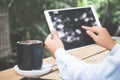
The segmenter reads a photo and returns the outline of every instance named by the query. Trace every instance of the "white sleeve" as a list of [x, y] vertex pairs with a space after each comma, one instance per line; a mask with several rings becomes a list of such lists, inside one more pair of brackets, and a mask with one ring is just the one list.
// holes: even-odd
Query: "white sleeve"
[[107, 57], [102, 63], [98, 64], [91, 64], [87, 63], [82, 60], [76, 58], [68, 54], [65, 50], [61, 48], [59, 49], [55, 52], [55, 56], [58, 68], [60, 72], [60, 76], [65, 80], [120, 80], [120, 75], [119, 77], [120, 71], [120, 45], [116, 44], [116, 45], [112, 50]]
[[87, 63], [82, 60], [76, 58], [68, 54], [65, 50], [61, 48], [62, 49], [58, 49], [55, 53], [55, 56], [58, 68], [60, 72], [60, 76], [65, 80], [89, 80], [87, 79], [91, 78], [91, 76], [89, 72], [92, 71], [91, 68], [92, 67], [94, 67], [92, 65]]
[[119, 77], [120, 71], [120, 45], [118, 44], [116, 44], [113, 49], [112, 49], [108, 55], [105, 59], [101, 66], [98, 68], [99, 72], [99, 73], [96, 77], [96, 80], [99, 75], [100, 77], [100, 72], [101, 74], [102, 72], [102, 77], [99, 78], [102, 80], [120, 80], [120, 75]]

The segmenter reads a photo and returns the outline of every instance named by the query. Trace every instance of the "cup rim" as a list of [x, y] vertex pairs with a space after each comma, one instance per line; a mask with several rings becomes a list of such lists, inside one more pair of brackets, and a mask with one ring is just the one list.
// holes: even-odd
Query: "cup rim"
[[[17, 41], [17, 45], [18, 44], [24, 45], [30, 45], [35, 43], [31, 43], [29, 42], [27, 41], [36, 41], [35, 44], [43, 43], [41, 40], [24, 40], [20, 41]], [[25, 42], [27, 42], [29, 43], [26, 44]]]

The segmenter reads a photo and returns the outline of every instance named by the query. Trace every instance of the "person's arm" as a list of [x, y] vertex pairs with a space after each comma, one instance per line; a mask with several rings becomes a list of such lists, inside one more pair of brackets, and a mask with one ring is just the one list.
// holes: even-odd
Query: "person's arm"
[[[82, 28], [86, 30], [87, 33], [96, 43], [97, 44], [109, 50], [111, 50], [115, 45], [115, 43], [110, 36], [108, 32], [105, 28], [99, 27], [90, 27], [82, 26]], [[62, 48], [64, 49], [64, 46], [62, 42], [58, 37], [56, 31], [53, 29], [52, 33], [48, 35], [48, 36], [45, 41], [45, 47], [54, 58], [54, 54], [57, 49]]]
[[[93, 79], [93, 75], [89, 74], [92, 73], [91, 70], [92, 69], [96, 69], [91, 67], [93, 67], [93, 65], [87, 63], [82, 60], [76, 58], [67, 53], [63, 48], [61, 48], [55, 51], [56, 62], [60, 73], [61, 78], [64, 80], [92, 80], [88, 77], [92, 77]], [[91, 73], [88, 73], [89, 72]]]
[[[45, 42], [45, 46], [46, 48], [55, 59], [56, 59], [57, 65], [60, 71], [60, 75], [61, 75], [63, 79], [72, 80], [99, 80], [96, 77], [100, 78], [100, 80], [107, 80], [106, 76], [106, 75], [111, 74], [106, 72], [104, 73], [106, 74], [102, 75], [104, 77], [101, 77], [101, 72], [108, 68], [109, 70], [111, 71], [116, 69], [116, 67], [117, 65], [118, 67], [118, 64], [110, 64], [112, 60], [114, 62], [115, 62], [115, 58], [106, 58], [105, 62], [104, 62], [100, 64], [95, 65], [86, 63], [83, 61], [74, 57], [69, 55], [64, 49], [63, 43], [61, 41], [58, 37], [55, 31], [53, 29], [53, 31], [47, 38]], [[109, 33], [104, 29], [92, 28], [86, 27], [82, 27], [87, 30], [88, 35], [90, 35], [96, 42], [98, 44], [110, 50], [115, 46], [115, 42], [111, 39]], [[115, 67], [109, 69], [109, 66], [110, 68], [110, 66], [113, 66]], [[116, 53], [118, 54], [119, 52], [115, 52], [116, 55]], [[118, 50], [116, 49], [116, 47], [114, 51]], [[105, 77], [106, 79], [101, 79]], [[112, 53], [114, 53], [113, 51]], [[111, 46], [108, 46], [109, 45]], [[116, 65], [116, 66], [115, 66], [114, 65]]]
[[110, 52], [103, 62], [98, 64], [90, 64], [85, 62], [70, 55], [63, 49], [61, 48], [56, 51], [55, 50], [55, 55], [58, 68], [60, 72], [60, 76], [65, 80], [120, 80], [120, 75], [119, 77], [120, 69], [120, 45], [118, 44], [116, 44], [112, 50]]
[[62, 42], [58, 37], [57, 32], [53, 29], [51, 33], [51, 34], [48, 35], [45, 41], [45, 46], [46, 50], [50, 53], [51, 56], [55, 58], [55, 54], [54, 54], [57, 49], [62, 48], [64, 49], [64, 46]]
[[[103, 74], [103, 77], [100, 79], [103, 80], [120, 80], [120, 76], [118, 76], [120, 73], [120, 44], [117, 44], [116, 42], [116, 44], [109, 53], [107, 57], [105, 58], [104, 62], [102, 62], [100, 69], [97, 69], [101, 71], [99, 72]], [[98, 76], [100, 75], [99, 73]]]

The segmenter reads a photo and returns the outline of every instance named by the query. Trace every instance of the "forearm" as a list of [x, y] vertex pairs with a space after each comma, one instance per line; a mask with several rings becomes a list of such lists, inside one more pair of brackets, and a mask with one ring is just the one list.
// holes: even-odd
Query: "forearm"
[[56, 51], [55, 54], [57, 65], [60, 72], [61, 77], [65, 80], [86, 80], [90, 78], [92, 78], [90, 77], [95, 75], [93, 74], [86, 73], [88, 72], [92, 73], [92, 70], [90, 69], [94, 69], [95, 71], [95, 68], [93, 68], [94, 66], [85, 62], [70, 55], [63, 49], [60, 49]]
[[[119, 73], [120, 69], [120, 45], [116, 44], [107, 57], [104, 61], [105, 62], [103, 62], [99, 64], [89, 64], [85, 62], [70, 55], [66, 52], [64, 51], [66, 50], [62, 49], [57, 50], [55, 54], [57, 65], [59, 69], [61, 77], [66, 80], [108, 80], [106, 79], [114, 80], [116, 79], [116, 75]], [[119, 80], [120, 78], [120, 77], [117, 77], [117, 80]]]

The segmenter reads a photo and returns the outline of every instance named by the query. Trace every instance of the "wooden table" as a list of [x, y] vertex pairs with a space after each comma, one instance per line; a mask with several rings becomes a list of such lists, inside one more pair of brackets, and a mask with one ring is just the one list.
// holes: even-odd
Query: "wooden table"
[[[109, 51], [104, 48], [97, 45], [91, 45], [87, 46], [75, 49], [68, 51], [69, 55], [70, 53], [71, 55], [81, 59], [89, 63], [95, 64], [98, 63], [102, 62], [107, 55]], [[55, 66], [52, 67], [52, 71], [47, 74], [46, 74], [39, 77], [45, 79], [58, 80], [62, 80], [59, 76], [59, 72], [57, 68], [55, 60], [51, 57], [47, 58], [46, 57], [43, 61], [51, 64]], [[11, 68], [6, 70], [0, 71], [0, 80], [19, 80], [25, 76], [19, 75], [15, 72], [13, 68]]]

